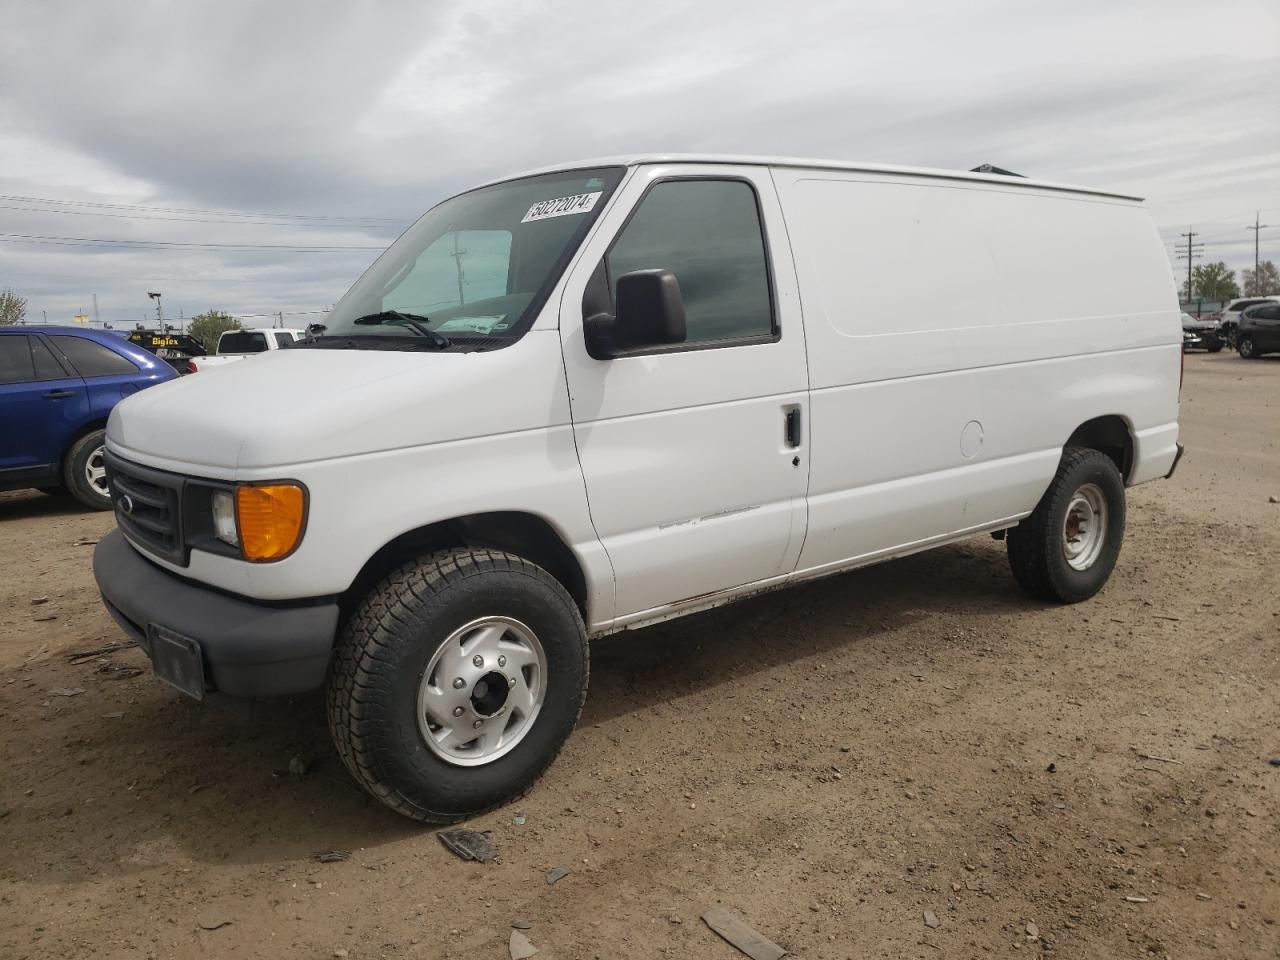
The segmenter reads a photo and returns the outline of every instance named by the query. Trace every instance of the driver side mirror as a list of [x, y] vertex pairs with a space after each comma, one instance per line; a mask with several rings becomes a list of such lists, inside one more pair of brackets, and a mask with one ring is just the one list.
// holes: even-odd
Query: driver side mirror
[[584, 320], [584, 334], [588, 353], [595, 359], [609, 359], [645, 349], [684, 342], [687, 335], [685, 311], [677, 279], [671, 271], [662, 268], [630, 272], [617, 279], [614, 316], [602, 312]]

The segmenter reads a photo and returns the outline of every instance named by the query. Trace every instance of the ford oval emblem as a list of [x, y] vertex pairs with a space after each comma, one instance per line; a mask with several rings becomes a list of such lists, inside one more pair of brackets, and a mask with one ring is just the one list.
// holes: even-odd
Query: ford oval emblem
[[134, 504], [131, 498], [127, 495], [122, 495], [118, 501], [118, 507], [123, 514], [127, 515], [131, 515], [134, 508]]

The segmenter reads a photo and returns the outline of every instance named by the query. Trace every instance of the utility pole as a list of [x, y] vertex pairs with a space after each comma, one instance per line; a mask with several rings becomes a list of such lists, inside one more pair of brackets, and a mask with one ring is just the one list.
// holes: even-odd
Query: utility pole
[[1259, 244], [1260, 230], [1270, 227], [1269, 225], [1260, 223], [1260, 211], [1255, 212], [1255, 224], [1244, 229], [1252, 230], [1255, 234], [1255, 253], [1254, 282], [1255, 286], [1259, 286], [1259, 268], [1260, 264], [1259, 251]]
[[460, 305], [465, 303], [464, 290], [464, 269], [462, 265], [462, 258], [468, 251], [465, 249], [459, 249], [458, 240], [458, 233], [455, 231], [453, 235], [453, 242], [454, 250], [451, 255], [455, 260], [457, 276], [457, 286]]
[[98, 301], [96, 293], [92, 294], [93, 304], [93, 316], [95, 325], [100, 324]]
[[1194, 237], [1199, 235], [1189, 225], [1189, 232], [1179, 235], [1185, 239], [1185, 251], [1178, 254], [1177, 259], [1187, 259], [1186, 301], [1190, 301], [1193, 295], [1192, 286], [1192, 268], [1194, 260], [1203, 255], [1203, 243], [1194, 243]]

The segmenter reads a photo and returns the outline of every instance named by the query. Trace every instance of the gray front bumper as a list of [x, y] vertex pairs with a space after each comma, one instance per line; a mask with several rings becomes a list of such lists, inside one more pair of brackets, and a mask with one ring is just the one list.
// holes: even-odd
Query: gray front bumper
[[101, 539], [94, 552], [93, 570], [107, 609], [117, 623], [151, 655], [147, 625], [155, 624], [196, 640], [200, 644], [207, 687], [237, 697], [260, 697], [290, 695], [318, 688], [323, 684], [339, 616], [338, 604], [331, 598], [300, 603], [274, 604], [226, 594], [178, 577], [147, 561], [117, 529]]

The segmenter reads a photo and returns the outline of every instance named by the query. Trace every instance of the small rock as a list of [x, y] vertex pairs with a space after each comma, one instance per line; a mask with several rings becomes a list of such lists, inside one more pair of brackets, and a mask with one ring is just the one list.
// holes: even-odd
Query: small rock
[[553, 885], [571, 873], [568, 869], [561, 867], [556, 867], [546, 871], [545, 878], [548, 885]]
[[0, 819], [8, 816], [11, 811], [7, 808], [0, 808]]
[[344, 948], [339, 948], [334, 950], [332, 956], [341, 960], [345, 960], [345, 958], [349, 957], [349, 951]]
[[290, 760], [288, 766], [289, 773], [298, 777], [302, 777], [308, 771], [310, 764], [300, 754], [296, 754]]
[[1040, 937], [1040, 932], [1037, 924], [1032, 921], [1028, 921], [1025, 926], [1026, 937], [1031, 940], [1038, 940]]
[[51, 615], [44, 615], [33, 618], [34, 622], [47, 622], [56, 620], [58, 616], [49, 614]]
[[49, 598], [48, 596], [39, 596], [31, 599], [30, 602], [33, 605], [38, 605], [43, 604], [48, 602]]
[[1047, 772], [1051, 773], [1055, 773], [1057, 768], [1056, 767], [1056, 763], [1050, 762], [1047, 767]]
[[1208, 901], [1212, 899], [1211, 896], [1203, 892], [1197, 892], [1195, 896], [1197, 900], [1204, 901]]
[[121, 719], [124, 715], [124, 711], [117, 711], [108, 713], [102, 715], [102, 719]]
[[1270, 495], [1267, 502], [1274, 504], [1280, 503], [1280, 497], [1274, 495]]
[[333, 850], [315, 854], [314, 859], [321, 863], [328, 863], [341, 862], [347, 860], [351, 856], [350, 852], [343, 850]]
[[839, 748], [841, 753], [847, 753], [851, 752], [851, 747], [847, 745], [843, 745]]
[[940, 920], [932, 910], [925, 910], [923, 913], [923, 921], [926, 927], [933, 929], [935, 929], [940, 926]]
[[1276, 767], [1280, 767], [1280, 757], [1271, 758], [1268, 762], [1271, 766]]
[[513, 825], [524, 825], [526, 822], [526, 816], [522, 814], [516, 814], [513, 818]]
[[526, 936], [518, 930], [511, 930], [509, 942], [509, 953], [511, 960], [526, 960], [538, 952]]
[[533, 923], [526, 919], [519, 918], [512, 921], [511, 926], [513, 929], [524, 930], [532, 929]]
[[682, 924], [682, 918], [677, 915], [673, 914], [668, 917], [668, 921], [672, 924]]
[[53, 696], [67, 697], [71, 697], [83, 694], [85, 692], [84, 688], [74, 687], [56, 687], [49, 690], [49, 694]]
[[214, 931], [231, 925], [232, 921], [224, 919], [210, 918], [198, 920], [198, 926], [202, 929], [208, 931]]

